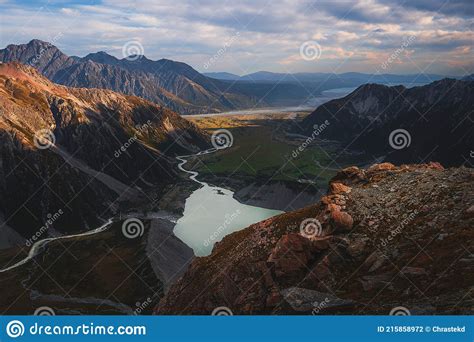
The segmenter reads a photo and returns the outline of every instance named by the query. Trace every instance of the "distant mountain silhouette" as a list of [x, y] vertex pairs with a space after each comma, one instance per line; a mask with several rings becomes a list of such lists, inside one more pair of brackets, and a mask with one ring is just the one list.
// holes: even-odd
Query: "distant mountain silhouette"
[[211, 78], [223, 80], [239, 80], [240, 78], [240, 76], [238, 75], [226, 72], [210, 72], [208, 73], [203, 73], [203, 75], [204, 75]]
[[224, 80], [231, 80], [262, 82], [294, 82], [292, 83], [307, 82], [315, 83], [324, 82], [333, 82], [337, 80], [340, 82], [340, 87], [347, 86], [358, 86], [367, 83], [393, 84], [398, 83], [428, 83], [445, 78], [445, 76], [434, 74], [371, 74], [352, 72], [338, 74], [332, 73], [277, 73], [265, 71], [257, 72], [240, 76], [223, 72], [205, 73], [209, 77]]

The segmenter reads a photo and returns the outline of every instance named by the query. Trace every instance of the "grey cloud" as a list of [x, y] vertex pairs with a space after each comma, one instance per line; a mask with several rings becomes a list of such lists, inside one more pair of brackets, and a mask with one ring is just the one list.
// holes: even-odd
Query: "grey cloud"
[[474, 2], [471, 0], [413, 0], [409, 1], [403, 0], [380, 0], [384, 3], [390, 5], [395, 5], [403, 7], [407, 9], [413, 9], [438, 13], [449, 15], [464, 17], [472, 17], [474, 14]]

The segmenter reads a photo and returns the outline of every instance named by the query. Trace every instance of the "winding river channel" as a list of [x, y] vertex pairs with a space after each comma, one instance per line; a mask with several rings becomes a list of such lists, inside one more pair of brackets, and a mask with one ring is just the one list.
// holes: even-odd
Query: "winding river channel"
[[111, 223], [113, 222], [111, 218], [107, 222], [98, 228], [82, 233], [78, 234], [59, 236], [61, 237], [47, 238], [43, 239], [36, 242], [32, 245], [27, 256], [23, 259], [16, 263], [4, 269], [0, 269], [0, 273], [8, 271], [16, 268], [26, 263], [33, 258], [43, 251], [47, 244], [53, 241], [67, 239], [84, 236], [96, 234], [101, 232], [109, 228]]
[[[188, 170], [183, 167], [187, 162], [187, 158], [193, 157], [194, 155], [176, 157], [179, 162], [178, 167], [181, 171], [190, 174], [190, 179], [200, 184], [200, 188], [194, 191], [186, 200], [184, 214], [177, 222], [174, 231], [175, 235], [192, 248], [197, 256], [202, 256], [210, 254], [214, 243], [219, 241], [226, 235], [272, 216], [279, 214], [281, 211], [266, 209], [242, 204], [233, 198], [233, 192], [223, 188], [211, 186], [197, 179], [198, 172]], [[114, 219], [109, 219], [106, 223], [95, 229], [81, 233], [48, 238], [37, 241], [31, 247], [26, 257], [12, 265], [0, 270], [0, 273], [10, 271], [23, 265], [45, 250], [48, 244], [56, 240], [62, 240], [92, 235], [105, 231], [111, 227]], [[167, 216], [155, 214], [147, 215], [147, 218], [155, 218], [171, 219]], [[217, 151], [216, 148], [204, 151], [200, 151], [197, 155], [212, 153]], [[131, 214], [121, 218], [133, 217]]]

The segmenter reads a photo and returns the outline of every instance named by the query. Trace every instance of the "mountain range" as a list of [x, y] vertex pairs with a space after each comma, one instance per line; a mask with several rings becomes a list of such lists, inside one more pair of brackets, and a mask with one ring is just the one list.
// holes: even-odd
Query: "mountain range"
[[[373, 74], [350, 72], [338, 74], [334, 73], [276, 73], [263, 71], [253, 73], [241, 76], [225, 72], [205, 73], [204, 75], [227, 83], [231, 89], [245, 94], [249, 96], [255, 95], [259, 98], [264, 97], [265, 103], [271, 106], [300, 106], [309, 107], [312, 98], [327, 90], [342, 88], [354, 88], [367, 83], [373, 83], [389, 85], [404, 85], [410, 87], [418, 85], [422, 85], [445, 78], [445, 76], [434, 74]], [[268, 85], [278, 85], [281, 86], [265, 94]]]
[[225, 80], [261, 82], [269, 82], [312, 83], [337, 81], [341, 82], [341, 88], [343, 85], [350, 86], [357, 86], [366, 83], [379, 83], [383, 84], [400, 83], [429, 83], [447, 77], [442, 75], [436, 74], [372, 74], [353, 72], [339, 73], [341, 74], [331, 73], [278, 73], [263, 71], [259, 71], [241, 76], [226, 72], [220, 72], [204, 73], [205, 76], [221, 80]]
[[356, 87], [368, 82], [387, 84], [407, 84], [428, 83], [444, 77], [433, 74], [421, 74], [407, 75], [348, 73], [339, 74], [331, 73], [274, 73], [262, 71], [242, 76], [238, 76], [230, 73], [200, 73], [187, 64], [167, 59], [151, 60], [144, 56], [129, 56], [119, 59], [102, 51], [89, 54], [83, 57], [69, 56], [60, 51], [55, 45], [35, 39], [26, 44], [10, 45], [0, 51], [0, 62], [20, 62], [34, 67], [53, 82], [73, 87], [98, 88], [108, 89], [144, 98], [182, 114], [214, 113], [218, 112], [259, 107], [298, 106], [304, 104], [325, 90], [337, 88]]
[[142, 56], [131, 56], [119, 59], [104, 52], [90, 53], [84, 57], [68, 56], [50, 43], [35, 39], [26, 44], [10, 45], [0, 51], [0, 61], [5, 62], [15, 61], [35, 67], [45, 76], [56, 83], [74, 87], [97, 88], [109, 89], [131, 95], [139, 96], [183, 114], [212, 113], [240, 109], [303, 104], [326, 88], [338, 87], [341, 82], [324, 82], [324, 87], [319, 83], [310, 85], [291, 82], [259, 82], [219, 80], [205, 76], [186, 64], [166, 59], [154, 61]]
[[45, 76], [56, 83], [74, 87], [97, 88], [109, 89], [131, 95], [139, 96], [184, 114], [207, 112], [215, 112], [257, 105], [257, 98], [227, 89], [228, 85], [220, 81], [206, 77], [195, 70], [187, 64], [165, 59], [154, 61], [150, 60], [144, 56], [131, 56], [122, 59], [118, 59], [104, 52], [91, 53], [82, 58], [78, 57], [68, 56], [50, 43], [35, 39], [26, 44], [10, 45], [0, 51], [0, 61], [5, 62], [15, 61], [35, 67]]

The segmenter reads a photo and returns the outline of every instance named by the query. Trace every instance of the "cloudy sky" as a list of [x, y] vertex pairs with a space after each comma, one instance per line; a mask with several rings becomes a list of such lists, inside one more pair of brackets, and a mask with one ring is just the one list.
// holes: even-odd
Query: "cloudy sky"
[[122, 0], [22, 1], [0, 0], [0, 46], [23, 43], [35, 38], [51, 42], [68, 55], [84, 56], [88, 53], [102, 50], [121, 58], [124, 51], [142, 51], [150, 59], [166, 58], [186, 62], [200, 71], [229, 71], [240, 75], [262, 70], [278, 72], [340, 72], [437, 73], [448, 75], [462, 75], [474, 72], [474, 4], [473, 0], [299, 0], [144, 0], [128, 1]]

